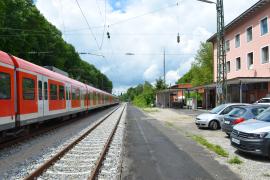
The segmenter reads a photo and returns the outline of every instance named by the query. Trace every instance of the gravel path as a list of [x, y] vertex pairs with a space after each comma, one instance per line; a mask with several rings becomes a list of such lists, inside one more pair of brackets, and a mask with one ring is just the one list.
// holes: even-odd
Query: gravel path
[[237, 156], [244, 162], [239, 165], [233, 165], [228, 163], [228, 158], [224, 158], [217, 155], [211, 152], [211, 153], [219, 163], [229, 166], [231, 170], [240, 175], [242, 179], [249, 180], [263, 180], [270, 179], [270, 161], [265, 157], [256, 156], [244, 153], [240, 153], [234, 148], [230, 145], [230, 141], [226, 134], [220, 130], [214, 131], [206, 129], [198, 129], [194, 122], [194, 118], [201, 113], [200, 111], [186, 110], [164, 109], [155, 108], [151, 110], [146, 110], [145, 113], [160, 121], [165, 125], [177, 129], [181, 133], [186, 133], [186, 132], [202, 136], [210, 142], [214, 144], [219, 145], [229, 152], [231, 158]]
[[43, 135], [36, 137], [32, 139], [27, 142], [23, 142], [20, 144], [1, 150], [0, 151], [0, 179], [20, 179], [28, 174], [32, 169], [40, 164], [51, 156], [53, 152], [57, 151], [57, 149], [62, 147], [65, 143], [76, 136], [85, 129], [106, 114], [112, 111], [115, 107], [113, 107], [94, 113], [92, 113], [88, 116], [78, 121], [68, 125], [49, 132]]

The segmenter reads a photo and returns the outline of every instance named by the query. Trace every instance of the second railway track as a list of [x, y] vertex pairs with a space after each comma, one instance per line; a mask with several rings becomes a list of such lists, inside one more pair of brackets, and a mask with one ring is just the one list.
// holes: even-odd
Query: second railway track
[[69, 144], [55, 155], [40, 166], [29, 175], [25, 178], [26, 180], [35, 179], [96, 179], [98, 176], [105, 156], [108, 151], [119, 123], [122, 117], [124, 111], [127, 105], [122, 105], [111, 113], [99, 121], [95, 124], [88, 130], [79, 137]]

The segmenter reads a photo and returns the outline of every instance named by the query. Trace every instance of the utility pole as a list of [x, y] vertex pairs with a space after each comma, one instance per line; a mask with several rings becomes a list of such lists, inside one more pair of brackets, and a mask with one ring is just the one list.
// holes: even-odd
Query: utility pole
[[222, 104], [227, 102], [227, 79], [226, 60], [225, 41], [225, 36], [224, 17], [224, 11], [223, 0], [216, 0], [216, 2], [215, 2], [208, 0], [196, 0], [203, 2], [211, 4], [216, 4], [217, 18], [217, 70], [216, 89], [216, 98], [217, 104]]
[[217, 97], [217, 104], [222, 104], [227, 102], [227, 84], [226, 79], [227, 81], [226, 62], [225, 42], [225, 37], [224, 18], [224, 13], [223, 0], [217, 0], [216, 6], [217, 10], [217, 87], [216, 91]]

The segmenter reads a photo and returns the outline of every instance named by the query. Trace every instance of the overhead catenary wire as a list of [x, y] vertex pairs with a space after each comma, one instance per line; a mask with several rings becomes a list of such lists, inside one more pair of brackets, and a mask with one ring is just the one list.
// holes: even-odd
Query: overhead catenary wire
[[107, 24], [107, 2], [108, 1], [104, 0], [104, 7], [105, 5], [104, 9], [105, 13], [104, 11], [104, 26], [103, 30], [101, 43], [100, 48], [101, 49], [102, 49], [104, 40], [106, 26]]
[[99, 50], [100, 48], [98, 42], [94, 33], [85, 15], [78, 1], [79, 0], [75, 0], [78, 7], [79, 8], [82, 15], [88, 27], [88, 28], [90, 31], [95, 41], [98, 48]]

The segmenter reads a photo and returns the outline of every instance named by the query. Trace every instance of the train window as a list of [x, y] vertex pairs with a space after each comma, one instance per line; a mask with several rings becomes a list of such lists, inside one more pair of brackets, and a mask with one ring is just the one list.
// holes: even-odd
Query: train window
[[34, 100], [35, 98], [35, 81], [33, 79], [27, 78], [23, 78], [23, 99], [26, 100]]
[[42, 81], [38, 81], [38, 86], [39, 96], [39, 100], [42, 100]]
[[10, 99], [11, 97], [11, 83], [10, 74], [4, 73], [1, 72], [0, 75], [0, 99]]
[[69, 100], [69, 92], [67, 86], [66, 89], [66, 100]]
[[80, 98], [81, 92], [80, 94], [80, 89], [76, 89], [76, 100], [80, 100]]
[[64, 86], [61, 86], [60, 84], [59, 89], [59, 100], [64, 100], [65, 99], [65, 95]]
[[48, 83], [46, 82], [44, 82], [44, 99], [47, 100], [48, 100]]
[[57, 96], [57, 85], [53, 84], [50, 84], [50, 100], [57, 100], [58, 99]]
[[72, 100], [76, 100], [76, 89], [72, 88]]

